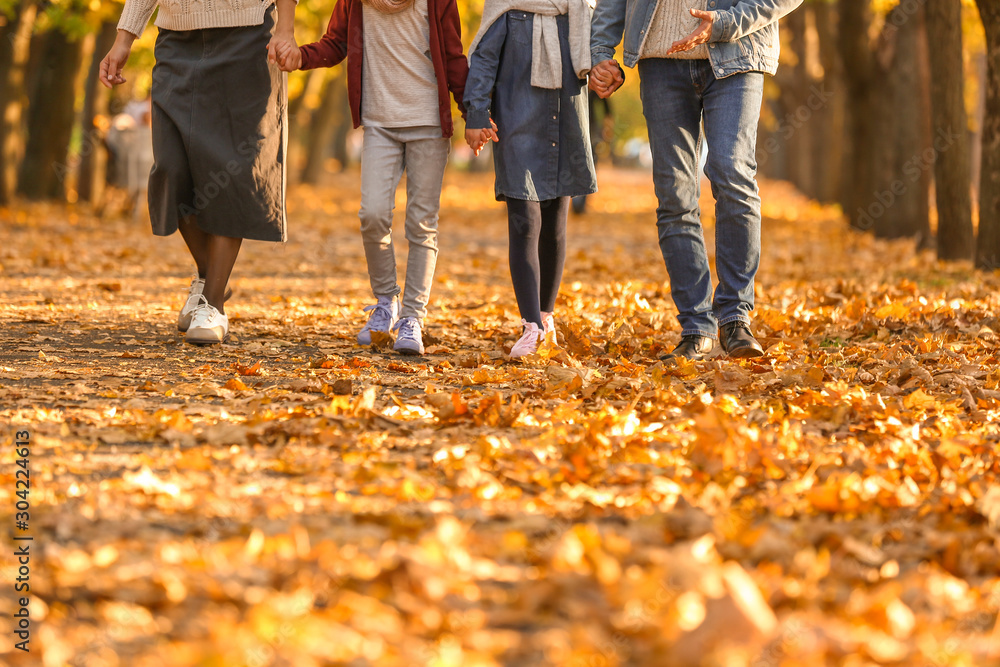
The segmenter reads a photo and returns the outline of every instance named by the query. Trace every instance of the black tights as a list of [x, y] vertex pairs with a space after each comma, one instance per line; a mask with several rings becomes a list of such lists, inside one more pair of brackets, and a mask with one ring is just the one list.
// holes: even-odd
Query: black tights
[[566, 254], [566, 228], [571, 198], [566, 196], [540, 202], [507, 198], [509, 238], [509, 261], [511, 277], [517, 302], [522, 319], [542, 327], [541, 312], [553, 312], [562, 276]]

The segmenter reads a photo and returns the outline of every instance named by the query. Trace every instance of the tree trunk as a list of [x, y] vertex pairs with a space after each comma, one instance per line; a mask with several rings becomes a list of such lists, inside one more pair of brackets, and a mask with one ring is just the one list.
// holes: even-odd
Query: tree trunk
[[74, 106], [77, 80], [82, 58], [82, 40], [73, 41], [61, 30], [52, 30], [45, 39], [31, 90], [27, 128], [27, 144], [19, 178], [19, 192], [31, 199], [66, 199], [65, 178], [69, 170], [67, 159], [74, 118]]
[[327, 70], [322, 68], [305, 71], [305, 83], [295, 96], [290, 96], [288, 106], [289, 134], [288, 141], [290, 148], [288, 157], [289, 161], [287, 169], [289, 186], [294, 185], [301, 173], [301, 166], [304, 162], [302, 157], [307, 150], [309, 145], [308, 131], [313, 109], [308, 108], [308, 101], [319, 96]]
[[873, 46], [869, 37], [872, 13], [869, 0], [840, 0], [839, 42], [849, 100], [848, 135], [850, 139], [844, 162], [844, 207], [853, 228], [874, 231], [877, 236], [885, 238], [918, 237], [925, 243], [929, 240], [929, 163], [922, 163], [927, 135], [928, 112], [926, 70], [921, 63], [922, 13], [911, 4], [897, 5], [888, 15], [877, 44]]
[[844, 85], [843, 65], [837, 50], [837, 32], [838, 21], [836, 8], [831, 2], [813, 3], [822, 77], [816, 84], [816, 98], [823, 104], [817, 114], [817, 121], [810, 125], [810, 132], [818, 157], [816, 165], [818, 187], [816, 198], [823, 202], [841, 201], [843, 189], [843, 170], [844, 142], [830, 139], [833, 137], [843, 137], [845, 133], [846, 113], [848, 100]]
[[786, 17], [783, 32], [787, 39], [786, 62], [778, 71], [775, 81], [779, 94], [767, 102], [772, 115], [763, 126], [757, 152], [758, 164], [766, 177], [788, 180], [809, 197], [826, 202], [839, 201], [843, 157], [843, 141], [830, 141], [831, 136], [844, 136], [844, 114], [846, 94], [843, 88], [842, 69], [837, 51], [836, 10], [823, 3], [809, 3]]
[[844, 158], [844, 187], [843, 206], [852, 227], [861, 231], [872, 231], [880, 209], [872, 205], [873, 187], [878, 181], [876, 177], [880, 145], [886, 140], [879, 131], [880, 103], [879, 105], [880, 79], [876, 70], [878, 66], [868, 34], [873, 19], [869, 0], [839, 0], [840, 18], [838, 44], [845, 71], [845, 87], [852, 102], [847, 121], [849, 142]]
[[876, 219], [875, 234], [882, 238], [917, 238], [924, 247], [930, 244], [929, 194], [933, 161], [929, 138], [929, 68], [923, 65], [927, 55], [921, 48], [926, 42], [924, 35], [924, 16], [922, 11], [907, 13], [907, 5], [899, 5], [887, 16], [887, 28], [881, 56], [887, 64], [883, 70], [887, 75], [889, 98], [879, 115], [885, 132], [894, 139], [883, 163], [889, 170], [883, 174], [882, 187], [876, 192], [875, 201], [884, 204], [885, 212]]
[[95, 202], [100, 200], [104, 189], [107, 163], [107, 157], [100, 132], [95, 125], [95, 117], [107, 114], [109, 94], [99, 79], [100, 63], [113, 45], [117, 35], [117, 25], [112, 22], [105, 22], [97, 35], [86, 83], [86, 94], [81, 117], [82, 139], [77, 191], [81, 201]]
[[986, 35], [987, 47], [987, 69], [986, 107], [983, 126], [979, 232], [976, 254], [977, 267], [993, 270], [1000, 269], [1000, 5], [994, 0], [977, 0]]
[[17, 168], [23, 157], [24, 150], [22, 120], [25, 97], [24, 79], [26, 62], [28, 58], [31, 31], [37, 10], [35, 0], [25, 0], [16, 7], [14, 15], [0, 31], [0, 110], [0, 205], [8, 204], [13, 197], [17, 187]]
[[313, 113], [310, 123], [306, 160], [301, 175], [300, 182], [308, 184], [316, 184], [322, 172], [338, 122], [338, 116], [343, 114], [344, 99], [346, 95], [345, 78], [346, 71], [341, 67], [326, 81], [320, 105]]
[[931, 96], [935, 159], [934, 166], [935, 194], [938, 214], [937, 247], [938, 258], [944, 260], [958, 260], [969, 259], [973, 256], [974, 236], [972, 222], [971, 181], [967, 119], [964, 101], [961, 0], [928, 0], [926, 7], [929, 44], [934, 46], [931, 50]]
[[977, 95], [972, 125], [974, 129], [970, 136], [970, 151], [973, 215], [977, 216], [976, 206], [979, 200], [982, 156], [982, 130], [984, 121], [987, 93], [987, 62], [985, 53], [979, 53], [974, 60]]
[[773, 123], [768, 136], [762, 138], [758, 152], [758, 166], [764, 168], [768, 177], [790, 181], [799, 190], [811, 198], [815, 195], [812, 180], [812, 152], [807, 133], [801, 131], [804, 123], [797, 118], [797, 111], [801, 109], [810, 112], [804, 105], [809, 95], [810, 82], [807, 70], [806, 35], [806, 14], [810, 8], [806, 6], [787, 16], [783, 22], [782, 33], [787, 41], [787, 59], [792, 61], [780, 67], [775, 77], [778, 94], [769, 105], [774, 115]]

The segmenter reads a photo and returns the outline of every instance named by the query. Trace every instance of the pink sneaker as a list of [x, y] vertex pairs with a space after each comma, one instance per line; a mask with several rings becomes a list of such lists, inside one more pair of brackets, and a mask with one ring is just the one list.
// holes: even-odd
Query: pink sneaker
[[538, 346], [544, 335], [543, 330], [538, 327], [535, 323], [522, 320], [523, 330], [523, 334], [513, 346], [510, 352], [510, 358], [513, 359], [524, 357], [533, 354], [537, 351]]
[[557, 337], [554, 320], [554, 314], [551, 312], [543, 312], [541, 314], [542, 318], [544, 338], [551, 346], [557, 346]]

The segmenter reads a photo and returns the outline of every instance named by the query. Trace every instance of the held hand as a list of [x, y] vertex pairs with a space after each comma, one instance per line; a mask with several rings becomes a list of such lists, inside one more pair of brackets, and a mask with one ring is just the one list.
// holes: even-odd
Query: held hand
[[690, 50], [697, 46], [708, 42], [711, 35], [715, 17], [713, 12], [691, 9], [689, 13], [696, 18], [701, 19], [701, 23], [697, 26], [693, 32], [683, 39], [676, 42], [668, 50], [667, 55]]
[[122, 71], [129, 57], [132, 42], [136, 37], [125, 31], [119, 30], [118, 35], [111, 49], [101, 62], [100, 69], [100, 82], [108, 88], [124, 83], [125, 79], [122, 75]]
[[275, 55], [276, 61], [282, 71], [289, 72], [299, 69], [302, 65], [302, 59], [301, 50], [293, 43], [290, 45], [286, 43], [277, 46]]
[[482, 130], [476, 129], [471, 129], [467, 128], [465, 131], [465, 138], [467, 143], [477, 157], [478, 156], [485, 142], [481, 141]]
[[611, 59], [600, 62], [591, 69], [588, 84], [589, 88], [596, 93], [602, 98], [607, 98], [623, 84], [624, 80], [622, 73], [616, 61]]
[[601, 62], [594, 66], [590, 71], [590, 78], [595, 79], [601, 87], [609, 87], [620, 74], [617, 64], [614, 60], [609, 59]]
[[600, 98], [605, 99], [609, 97], [613, 93], [613, 89], [607, 86], [600, 84], [596, 78], [592, 77], [589, 80], [588, 85], [589, 89], [595, 92]]
[[267, 46], [268, 56], [268, 62], [275, 63], [284, 71], [291, 71], [298, 68], [301, 64], [301, 57], [292, 31], [279, 31], [275, 32]]
[[498, 128], [494, 120], [490, 119], [491, 128], [485, 129], [482, 130], [481, 139], [484, 145], [491, 140], [494, 142], [499, 142]]
[[491, 141], [495, 142], [499, 142], [499, 139], [495, 123], [491, 120], [492, 129], [489, 128], [480, 130], [480, 135], [479, 139], [480, 145], [480, 150], [488, 143]]
[[497, 126], [491, 117], [490, 122], [492, 128], [475, 129], [467, 128], [465, 132], [466, 141], [477, 157], [480, 153], [483, 147], [490, 141], [499, 142]]

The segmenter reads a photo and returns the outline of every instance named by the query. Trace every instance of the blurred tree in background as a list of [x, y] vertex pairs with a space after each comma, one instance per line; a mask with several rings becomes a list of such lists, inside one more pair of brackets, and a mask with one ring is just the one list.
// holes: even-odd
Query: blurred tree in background
[[[978, 186], [980, 160], [990, 162], [983, 132], [992, 117], [984, 103], [997, 75], [988, 73], [983, 27], [973, 0], [806, 0], [802, 7], [782, 21], [782, 68], [770, 86], [758, 147], [761, 175], [790, 181], [811, 198], [840, 204], [853, 228], [887, 238], [916, 237], [926, 247], [936, 247], [941, 259], [972, 259], [974, 242], [972, 198]], [[991, 220], [982, 215], [980, 246]], [[936, 242], [931, 230], [936, 221]]]
[[[777, 77], [768, 80], [758, 144], [758, 159], [761, 176], [786, 180], [817, 201], [839, 203], [852, 227], [884, 237], [916, 237], [925, 247], [936, 247], [941, 259], [974, 259], [983, 268], [1000, 268], [1000, 5], [992, 0], [809, 0], [782, 21], [782, 65]], [[98, 65], [114, 39], [121, 3], [96, 0], [0, 0], [0, 206], [17, 197], [102, 203], [107, 163], [104, 135], [110, 118], [130, 99], [144, 99], [148, 92], [156, 29], [151, 26], [135, 44], [126, 74], [129, 84], [109, 92], [97, 82]], [[293, 73], [289, 78], [290, 160], [292, 181], [314, 183], [350, 165], [352, 128], [346, 93], [346, 69], [342, 67]], [[621, 165], [639, 165], [637, 146], [645, 146], [645, 127], [638, 95], [638, 72], [630, 69], [624, 88], [611, 99], [615, 129], [612, 162]], [[296, 14], [298, 43], [313, 41], [324, 32], [334, 0], [300, 0]], [[480, 20], [482, 0], [458, 0], [466, 44], [470, 43]], [[489, 161], [481, 158], [467, 166], [489, 169]], [[465, 166], [464, 152], [456, 151], [456, 165]]]
[[[931, 110], [933, 136], [949, 136], [953, 128], [968, 128], [968, 116], [965, 106], [963, 78], [953, 73], [963, 71], [962, 9], [960, 0], [928, 0], [927, 9], [928, 43], [935, 46], [936, 55], [930, 58], [931, 70]], [[972, 255], [975, 241], [972, 221], [970, 136], [963, 131], [954, 135], [954, 146], [938, 155], [934, 165], [935, 198], [938, 215], [938, 255], [943, 259], [967, 259]]]
[[979, 233], [976, 255], [976, 263], [978, 267], [994, 270], [1000, 268], [1000, 3], [995, 0], [977, 0], [985, 34], [985, 57], [987, 76], [984, 86], [984, 93], [979, 208], [980, 206]]

